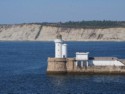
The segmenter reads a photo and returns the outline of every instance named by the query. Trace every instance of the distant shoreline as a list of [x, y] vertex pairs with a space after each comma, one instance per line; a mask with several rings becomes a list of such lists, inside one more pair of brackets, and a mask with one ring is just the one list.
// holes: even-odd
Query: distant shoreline
[[125, 41], [125, 27], [106, 28], [100, 29], [102, 28], [93, 28], [95, 29], [89, 28], [78, 28], [72, 27], [73, 28], [62, 27], [53, 25], [49, 25], [31, 24], [19, 24], [17, 25], [6, 25], [4, 26], [0, 25], [0, 41], [53, 41], [56, 37], [56, 36], [59, 32], [62, 36], [64, 41], [119, 41]]
[[[0, 40], [0, 42], [54, 42], [52, 41], [43, 41], [31, 40], [32, 41], [28, 40]], [[117, 40], [118, 41], [64, 41], [67, 42], [125, 42], [125, 41], [121, 41]]]

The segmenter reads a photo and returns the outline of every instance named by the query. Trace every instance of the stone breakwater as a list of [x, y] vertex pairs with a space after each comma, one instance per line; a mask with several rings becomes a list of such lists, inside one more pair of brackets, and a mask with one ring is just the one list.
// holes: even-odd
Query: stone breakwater
[[68, 41], [125, 41], [125, 28], [113, 28], [97, 29], [92, 29], [76, 28], [71, 28], [59, 27], [49, 26], [33, 24], [22, 24], [18, 25], [0, 25], [0, 40], [3, 41], [53, 41], [55, 39], [58, 32], [63, 36], [63, 40]]
[[66, 73], [73, 74], [125, 74], [125, 66], [96, 66], [82, 67], [82, 68], [77, 66], [77, 68], [74, 63], [75, 61], [75, 59], [73, 58], [48, 58], [48, 62], [47, 73], [50, 74], [63, 74], [61, 73], [66, 74]]

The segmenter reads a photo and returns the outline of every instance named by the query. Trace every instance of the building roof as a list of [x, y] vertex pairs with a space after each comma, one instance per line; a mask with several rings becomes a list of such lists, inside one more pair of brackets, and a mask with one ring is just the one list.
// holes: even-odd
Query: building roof
[[125, 64], [125, 59], [117, 59], [124, 64]]
[[89, 57], [89, 60], [111, 60], [109, 61], [117, 60], [119, 58], [113, 57]]
[[76, 55], [88, 55], [90, 53], [88, 52], [76, 52]]

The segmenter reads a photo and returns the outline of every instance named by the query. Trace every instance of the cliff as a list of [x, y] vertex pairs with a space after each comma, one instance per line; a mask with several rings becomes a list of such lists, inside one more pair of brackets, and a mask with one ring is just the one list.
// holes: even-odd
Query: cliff
[[20, 24], [16, 25], [0, 25], [0, 40], [3, 41], [53, 41], [55, 38], [57, 33], [60, 32], [62, 35], [64, 40], [67, 41], [125, 41], [125, 28], [123, 27], [112, 28], [98, 29], [93, 29], [77, 28], [60, 27], [59, 27], [48, 25], [32, 24]]

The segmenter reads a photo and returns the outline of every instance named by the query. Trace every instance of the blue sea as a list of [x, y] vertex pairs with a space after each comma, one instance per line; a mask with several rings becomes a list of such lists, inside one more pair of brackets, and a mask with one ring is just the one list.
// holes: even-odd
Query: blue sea
[[[50, 57], [54, 57], [54, 42], [0, 42], [0, 94], [125, 94], [125, 75], [48, 75], [46, 74], [47, 62], [47, 58]], [[68, 46], [68, 57], [75, 57], [75, 53], [78, 52], [90, 52], [90, 56], [111, 56], [121, 58], [125, 58], [125, 42], [67, 42]]]

